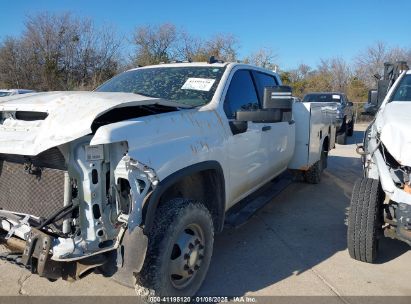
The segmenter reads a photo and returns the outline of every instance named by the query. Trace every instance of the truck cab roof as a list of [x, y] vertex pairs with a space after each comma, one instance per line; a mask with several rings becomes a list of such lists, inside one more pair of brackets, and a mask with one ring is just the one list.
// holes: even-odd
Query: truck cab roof
[[228, 67], [232, 68], [240, 66], [240, 67], [257, 70], [267, 73], [278, 75], [276, 72], [263, 68], [254, 65], [242, 63], [240, 62], [217, 62], [213, 63], [203, 62], [174, 62], [170, 63], [163, 63], [154, 65], [150, 65], [141, 67], [137, 67], [129, 70], [127, 71], [131, 71], [139, 69], [160, 68], [184, 67], [217, 67], [219, 68], [224, 67]]

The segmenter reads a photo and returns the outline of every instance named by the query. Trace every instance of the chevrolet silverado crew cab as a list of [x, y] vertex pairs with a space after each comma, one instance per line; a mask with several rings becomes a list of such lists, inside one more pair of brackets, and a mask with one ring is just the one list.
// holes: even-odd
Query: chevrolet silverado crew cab
[[377, 259], [379, 239], [384, 236], [404, 241], [411, 246], [411, 138], [410, 134], [411, 116], [411, 72], [405, 62], [400, 62], [395, 64], [385, 63], [384, 79], [378, 80], [378, 90], [371, 92], [368, 107], [369, 113], [376, 114], [374, 119], [366, 130], [363, 145], [359, 146], [357, 150], [362, 156], [364, 176], [355, 183], [352, 195], [348, 221], [347, 245], [351, 257], [364, 262], [373, 263]]
[[345, 145], [347, 141], [347, 136], [352, 136], [354, 131], [354, 118], [353, 103], [349, 101], [346, 95], [342, 93], [336, 92], [321, 92], [317, 93], [310, 93], [305, 95], [303, 99], [304, 102], [335, 102], [338, 104], [337, 111], [337, 123], [336, 141], [338, 144]]
[[6, 243], [21, 250], [20, 262], [30, 267], [31, 271], [49, 279], [79, 279], [96, 266], [125, 285], [138, 286], [157, 295], [194, 295], [206, 276], [213, 250], [214, 235], [223, 229], [226, 213], [234, 206], [255, 191], [288, 169], [301, 172], [307, 182], [318, 183], [330, 149], [334, 147], [336, 104], [292, 102], [291, 88], [284, 86], [276, 73], [249, 65], [211, 61], [207, 63], [177, 63], [137, 68], [120, 74], [102, 85], [93, 92], [54, 92], [25, 96], [4, 97], [0, 102], [0, 224]]

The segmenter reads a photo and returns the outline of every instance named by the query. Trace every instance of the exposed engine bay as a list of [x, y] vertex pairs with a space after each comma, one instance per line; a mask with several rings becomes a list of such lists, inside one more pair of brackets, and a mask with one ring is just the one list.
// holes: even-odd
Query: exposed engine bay
[[[106, 263], [107, 259], [106, 253], [118, 249], [127, 229], [131, 233], [141, 222], [143, 202], [147, 195], [159, 182], [154, 170], [128, 156], [128, 144], [124, 141], [101, 145], [90, 145], [90, 141], [99, 127], [121, 121], [149, 115], [177, 111], [176, 107], [158, 105], [154, 104], [113, 109], [97, 117], [91, 125], [92, 134], [46, 150], [34, 156], [2, 153], [0, 157], [0, 229], [6, 232], [5, 240], [6, 244], [13, 239], [21, 239], [25, 241], [24, 247], [18, 248], [23, 252], [22, 263], [30, 266], [33, 272], [51, 279], [61, 277], [69, 279], [78, 279], [89, 270]], [[21, 112], [2, 111], [0, 126], [3, 130], [27, 122], [31, 125], [39, 125], [48, 115], [41, 112]]]

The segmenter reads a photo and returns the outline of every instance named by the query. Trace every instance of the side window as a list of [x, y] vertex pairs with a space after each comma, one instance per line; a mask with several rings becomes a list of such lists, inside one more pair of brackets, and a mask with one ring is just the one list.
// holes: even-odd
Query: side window
[[256, 92], [251, 76], [250, 71], [246, 70], [240, 70], [235, 72], [231, 81], [225, 98], [224, 105], [224, 110], [228, 118], [235, 118], [235, 112], [241, 109], [245, 110], [254, 109], [258, 109], [259, 105], [257, 96]]
[[253, 73], [256, 81], [257, 89], [259, 96], [260, 100], [263, 101], [264, 93], [264, 89], [265, 87], [274, 86], [278, 85], [278, 84], [277, 80], [273, 76], [263, 73], [255, 71]]

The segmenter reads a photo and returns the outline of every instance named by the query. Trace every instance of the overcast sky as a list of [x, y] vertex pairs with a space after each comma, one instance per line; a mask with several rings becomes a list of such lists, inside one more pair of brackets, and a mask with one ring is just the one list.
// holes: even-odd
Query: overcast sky
[[362, 0], [326, 1], [315, 0], [259, 1], [211, 1], [201, 0], [183, 1], [171, 0], [165, 1], [153, 0], [149, 1], [95, 0], [61, 0], [57, 1], [45, 0], [25, 1], [21, 0], [2, 1], [2, 12], [0, 20], [0, 37], [18, 35], [23, 30], [25, 16], [42, 11], [59, 12], [70, 11], [77, 15], [92, 18], [97, 25], [113, 24], [122, 35], [130, 36], [135, 26], [169, 22], [186, 29], [191, 34], [206, 38], [216, 33], [233, 33], [240, 42], [240, 58], [261, 47], [271, 47], [278, 55], [278, 62], [283, 69], [293, 68], [304, 62], [315, 67], [319, 62], [320, 58], [339, 57], [350, 60], [361, 50], [377, 41], [387, 42], [390, 46], [411, 47], [410, 35], [411, 21], [409, 14], [411, 10], [411, 1]]

